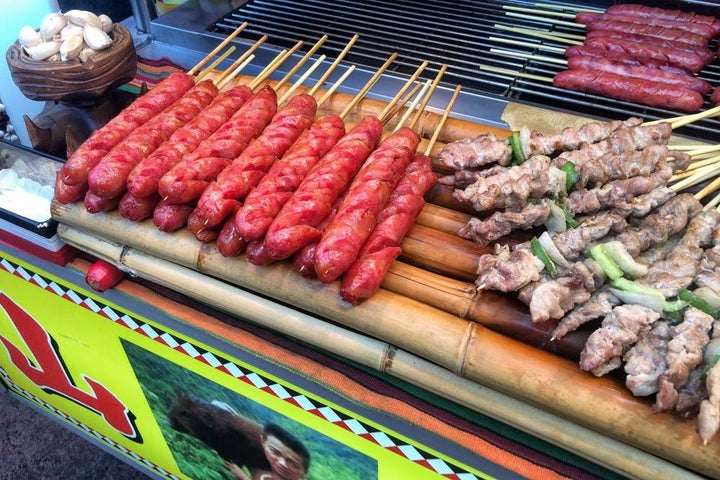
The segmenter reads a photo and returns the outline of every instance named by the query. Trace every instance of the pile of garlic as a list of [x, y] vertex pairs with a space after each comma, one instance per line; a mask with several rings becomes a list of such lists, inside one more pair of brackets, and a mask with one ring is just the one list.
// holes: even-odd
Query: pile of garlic
[[105, 49], [111, 46], [113, 41], [109, 34], [113, 27], [113, 21], [105, 14], [97, 15], [91, 12], [82, 10], [70, 10], [64, 13], [50, 13], [42, 21], [38, 31], [28, 25], [21, 28], [18, 38], [20, 44], [29, 57], [35, 60], [60, 61], [69, 61], [77, 58], [82, 62], [86, 61], [97, 51]]

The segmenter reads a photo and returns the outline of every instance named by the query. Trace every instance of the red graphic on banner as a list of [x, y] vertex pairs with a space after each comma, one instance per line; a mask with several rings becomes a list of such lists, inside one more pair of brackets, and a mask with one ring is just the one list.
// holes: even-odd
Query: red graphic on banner
[[137, 442], [142, 442], [134, 421], [135, 417], [116, 396], [105, 387], [93, 379], [81, 374], [81, 377], [89, 388], [91, 393], [86, 392], [77, 387], [64, 363], [57, 344], [50, 334], [30, 315], [5, 294], [0, 291], [0, 306], [6, 313], [34, 357], [35, 364], [23, 354], [21, 350], [0, 334], [0, 340], [7, 350], [13, 364], [31, 381], [47, 393], [60, 395], [98, 414], [117, 431], [126, 437]]

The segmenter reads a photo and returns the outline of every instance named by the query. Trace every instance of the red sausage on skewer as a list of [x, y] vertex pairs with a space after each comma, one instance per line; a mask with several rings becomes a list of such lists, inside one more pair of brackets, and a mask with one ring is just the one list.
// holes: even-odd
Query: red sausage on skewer
[[188, 228], [194, 233], [221, 225], [227, 216], [234, 213], [240, 207], [240, 203], [267, 172], [276, 160], [282, 156], [286, 151], [313, 122], [317, 109], [317, 102], [311, 95], [301, 94], [292, 98], [287, 105], [280, 109], [267, 126], [229, 166], [218, 175], [216, 180], [209, 184], [198, 200], [198, 205], [188, 220]]
[[207, 138], [231, 117], [252, 95], [252, 91], [246, 86], [238, 86], [216, 96], [208, 107], [202, 110], [194, 119], [174, 133], [170, 138], [136, 166], [129, 175], [127, 181], [127, 190], [137, 197], [144, 197], [158, 192], [158, 183], [161, 177], [183, 158], [187, 154], [192, 152]]
[[425, 205], [424, 196], [436, 182], [436, 177], [433, 171], [430, 158], [424, 155], [416, 155], [388, 200], [387, 204], [378, 216], [378, 222], [360, 252], [357, 259], [346, 272], [341, 283], [340, 294], [343, 300], [356, 305], [369, 298], [379, 289], [383, 279], [391, 264], [401, 252], [400, 243]]
[[176, 131], [196, 117], [214, 99], [218, 92], [217, 87], [209, 80], [204, 80], [193, 87], [171, 105], [160, 113], [132, 132], [109, 152], [105, 156], [90, 172], [88, 176], [89, 189], [95, 194], [105, 198], [113, 198], [123, 194], [126, 189], [128, 175], [138, 163], [154, 151]]
[[268, 229], [264, 242], [268, 255], [275, 260], [287, 258], [308, 243], [319, 240], [321, 232], [316, 228], [330, 212], [335, 201], [347, 187], [350, 181], [376, 146], [382, 134], [382, 123], [375, 117], [367, 116], [360, 121], [345, 135], [341, 138], [310, 172], [277, 215]]
[[238, 156], [242, 153], [251, 141], [260, 134], [270, 122], [277, 109], [277, 96], [271, 87], [265, 86], [251, 97], [232, 117], [193, 151], [170, 169], [160, 180], [158, 190], [163, 198], [175, 203], [185, 203], [198, 199], [209, 183]]
[[412, 161], [420, 141], [419, 137], [411, 128], [404, 127], [394, 132], [383, 140], [377, 149], [369, 157], [350, 185], [336, 214], [323, 233], [315, 252], [315, 269], [319, 279], [326, 284], [340, 277], [355, 260], [362, 246], [374, 227], [378, 216], [408, 165]]
[[61, 169], [61, 177], [63, 182], [69, 185], [76, 185], [87, 182], [87, 177], [92, 168], [115, 146], [136, 129], [168, 107], [194, 85], [194, 78], [182, 72], [174, 72], [145, 94], [141, 96], [101, 128], [95, 131], [68, 159]]
[[281, 159], [277, 161], [259, 183], [248, 195], [243, 205], [234, 217], [238, 232], [246, 241], [261, 240], [273, 220], [287, 200], [322, 156], [326, 154], [345, 133], [345, 127], [342, 118], [336, 115], [331, 115], [317, 120], [309, 129], [305, 131]]

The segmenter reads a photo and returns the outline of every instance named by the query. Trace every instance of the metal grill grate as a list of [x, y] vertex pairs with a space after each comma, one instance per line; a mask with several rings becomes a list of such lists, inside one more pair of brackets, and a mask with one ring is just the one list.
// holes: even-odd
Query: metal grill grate
[[[537, 29], [583, 35], [583, 26], [564, 25], [569, 19], [537, 14], [529, 18], [510, 13], [506, 6], [533, 8], [534, 3], [519, 1], [492, 2], [439, 0], [422, 2], [407, 0], [388, 2], [384, 0], [341, 0], [329, 2], [322, 0], [251, 0], [208, 27], [207, 31], [228, 34], [244, 21], [250, 24], [242, 35], [256, 39], [267, 33], [270, 43], [283, 47], [290, 47], [300, 39], [310, 43], [326, 33], [329, 37], [318, 52], [332, 58], [338, 55], [353, 34], [359, 34], [360, 38], [346, 58], [348, 62], [377, 69], [393, 51], [399, 53], [399, 59], [391, 66], [391, 70], [403, 74], [411, 74], [422, 61], [428, 60], [436, 70], [443, 62], [449, 67], [442, 81], [447, 85], [462, 84], [463, 89], [506, 98], [533, 105], [548, 106], [565, 111], [602, 118], [618, 118], [637, 116], [651, 120], [678, 116], [681, 112], [664, 110], [553, 87], [549, 80], [558, 72], [564, 69], [562, 52], [568, 44], [505, 30], [497, 25]], [[707, 119], [682, 128], [678, 133], [720, 143], [720, 120]], [[714, 85], [720, 85], [720, 62], [716, 61], [701, 72], [700, 76]], [[719, 13], [720, 9], [707, 6], [707, 2], [681, 2], [676, 8], [690, 7], [703, 13]], [[584, 7], [604, 8], [611, 2], [583, 2]], [[481, 70], [481, 64], [507, 69], [510, 73]], [[525, 78], [522, 74], [532, 74], [546, 78], [542, 80]], [[559, 5], [572, 5], [567, 2], [550, 2]], [[713, 107], [708, 101], [704, 108]]]

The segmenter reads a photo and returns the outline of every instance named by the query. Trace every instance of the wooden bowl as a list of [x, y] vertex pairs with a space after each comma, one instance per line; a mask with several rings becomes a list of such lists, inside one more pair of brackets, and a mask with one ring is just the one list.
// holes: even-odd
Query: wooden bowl
[[40, 61], [31, 59], [24, 51], [17, 41], [7, 51], [6, 58], [13, 81], [24, 95], [31, 100], [44, 101], [81, 101], [94, 100], [103, 95], [110, 89], [131, 81], [136, 74], [137, 56], [132, 36], [125, 26], [115, 23], [110, 33], [113, 43], [111, 47], [97, 52], [88, 60], [83, 63], [78, 59], [70, 61]]

